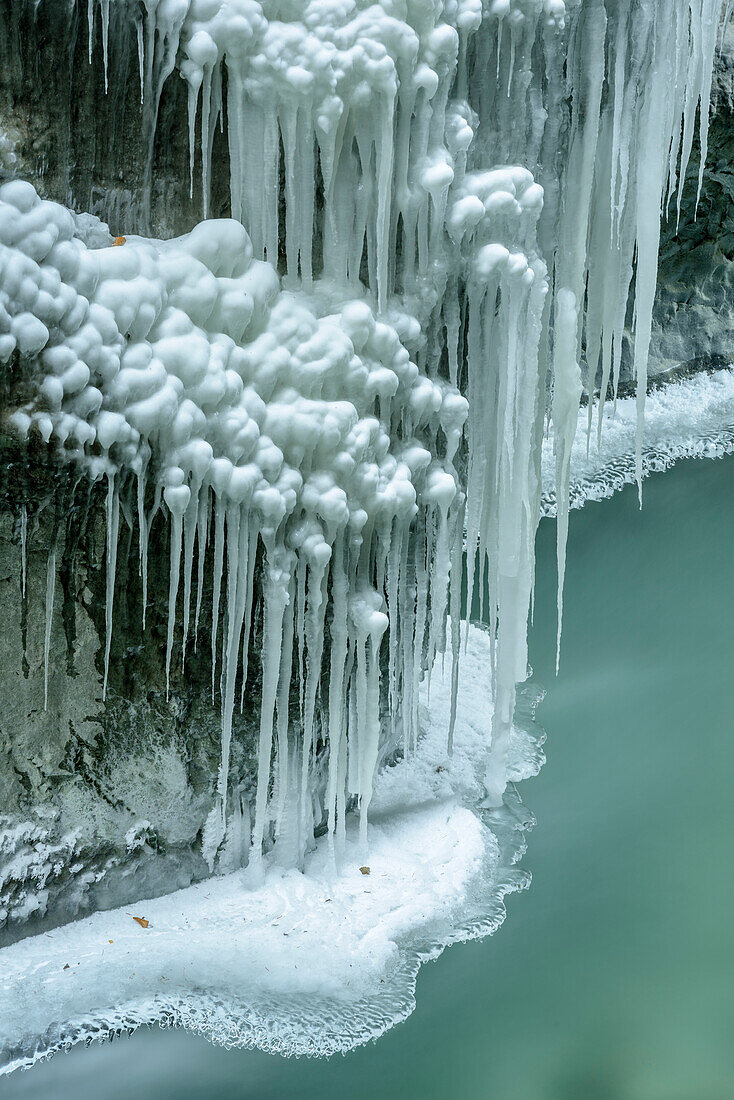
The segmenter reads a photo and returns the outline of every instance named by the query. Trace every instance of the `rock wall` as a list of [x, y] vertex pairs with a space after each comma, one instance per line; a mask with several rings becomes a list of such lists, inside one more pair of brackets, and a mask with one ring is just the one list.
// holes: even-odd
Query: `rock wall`
[[[151, 537], [148, 622], [143, 636], [136, 539], [125, 529], [120, 538], [109, 686], [106, 701], [101, 700], [105, 627], [105, 491], [80, 480], [73, 469], [59, 468], [43, 447], [29, 451], [0, 425], [0, 680], [4, 703], [0, 724], [0, 910], [0, 943], [78, 914], [169, 891], [209, 873], [200, 850], [200, 834], [213, 801], [221, 749], [219, 695], [211, 697], [211, 589], [206, 587], [197, 654], [190, 656], [183, 676], [175, 659], [169, 700], [164, 689], [168, 586], [168, 527], [162, 521]], [[200, 195], [189, 195], [185, 88], [182, 81], [169, 81], [164, 89], [151, 157], [141, 117], [137, 45], [129, 24], [111, 5], [111, 34], [116, 36], [106, 92], [100, 21], [90, 63], [87, 26], [79, 5], [46, 1], [39, 5], [5, 0], [0, 5], [0, 178], [31, 179], [41, 195], [96, 217], [80, 219], [80, 231], [89, 244], [109, 242], [105, 221], [113, 235], [141, 232], [168, 238], [188, 231], [200, 219]], [[253, 723], [257, 709], [257, 680], [251, 678], [243, 712], [235, 714], [231, 765], [234, 817], [246, 810]], [[212, 214], [227, 213], [230, 181], [225, 138], [216, 135]], [[56, 566], [48, 661], [47, 707], [44, 702], [49, 557], [55, 546]], [[23, 401], [12, 370], [2, 381], [1, 413]], [[240, 851], [235, 840], [221, 859], [235, 867], [246, 854], [247, 827]], [[23, 523], [26, 527], [26, 584], [22, 589]]]
[[[26, 450], [3, 434], [0, 444], [0, 663], [3, 705], [0, 721], [0, 925], [0, 943], [17, 934], [19, 921], [43, 928], [84, 911], [108, 907], [174, 889], [209, 873], [200, 851], [200, 834], [214, 798], [220, 751], [221, 728], [218, 685], [215, 700], [211, 696], [211, 590], [205, 588], [197, 648], [181, 671], [180, 645], [174, 653], [170, 697], [166, 699], [165, 672], [168, 584], [168, 526], [162, 522], [152, 529], [146, 632], [142, 632], [137, 546], [129, 528], [120, 537], [109, 684], [105, 702], [102, 697], [105, 620], [105, 527], [104, 490], [77, 476], [73, 468], [57, 467], [44, 448]], [[255, 671], [233, 723], [231, 813], [236, 820], [247, 806], [259, 696], [256, 652], [258, 637], [253, 637], [251, 667]], [[247, 827], [220, 856], [220, 866], [238, 866], [247, 855]]]
[[675, 200], [671, 203], [668, 217], [663, 225], [652, 354], [656, 371], [675, 372], [682, 366], [689, 369], [725, 366], [734, 361], [734, 24], [730, 23], [717, 59], [713, 87], [713, 114], [710, 127], [707, 165], [698, 207], [696, 203], [701, 149], [697, 139], [689, 168], [678, 225]]

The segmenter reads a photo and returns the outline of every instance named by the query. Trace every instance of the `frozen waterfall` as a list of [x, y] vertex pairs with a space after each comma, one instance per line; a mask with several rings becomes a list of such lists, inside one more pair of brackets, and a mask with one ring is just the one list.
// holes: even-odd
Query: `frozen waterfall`
[[[73, 490], [104, 515], [104, 622], [99, 667], [101, 706], [107, 705], [122, 587], [136, 594], [140, 646], [161, 647], [166, 701], [197, 660], [219, 712], [219, 752], [197, 843], [211, 872], [243, 868], [254, 897], [303, 870], [319, 881], [390, 847], [369, 813], [399, 812], [392, 773], [434, 797], [427, 774], [453, 770], [450, 798], [473, 805], [474, 852], [457, 880], [474, 900], [462, 919], [458, 897], [426, 892], [425, 911], [437, 908], [428, 949], [497, 925], [481, 916], [480, 888], [520, 846], [502, 814], [524, 818], [507, 783], [537, 771], [539, 751], [515, 720], [517, 685], [525, 681], [536, 528], [550, 493], [557, 513], [559, 655], [570, 489], [580, 452], [603, 454], [607, 395], [616, 400], [627, 340], [637, 397], [628, 450], [640, 492], [645, 465], [645, 411], [661, 220], [679, 217], [689, 162], [697, 149], [703, 183], [715, 52], [732, 7], [723, 0], [310, 0], [298, 6], [282, 0], [19, 0], [3, 33], [6, 54], [52, 8], [65, 9], [59, 50], [73, 72], [102, 70], [110, 130], [122, 134], [134, 82], [142, 165], [135, 196], [111, 184], [106, 221], [71, 211], [71, 185], [60, 195], [23, 170], [18, 118], [0, 123], [0, 363], [6, 376], [5, 425], [15, 442], [72, 474]], [[52, 1022], [34, 1017], [26, 1035], [3, 1035], [13, 1065], [47, 1032], [46, 1047], [165, 1014], [214, 1034], [210, 1009], [188, 1000], [150, 1008], [143, 966], [125, 995], [134, 1007], [109, 1021], [95, 1001], [93, 1025], [56, 1026], [85, 1016], [84, 997], [58, 1002]], [[392, 948], [379, 941], [361, 977], [349, 1037], [324, 1039], [324, 1049], [343, 1049], [378, 1032], [409, 1010], [416, 964], [409, 913], [395, 935], [401, 962], [389, 982], [392, 1000], [381, 1015], [371, 983], [385, 980]], [[178, 168], [199, 223], [181, 236], [154, 238], [156, 151], [173, 125], [183, 125], [188, 146]], [[49, 544], [44, 595], [43, 697], [49, 705], [60, 570], [81, 535], [77, 525], [58, 521]], [[262, 1019], [281, 1029], [289, 984], [258, 975]], [[478, 733], [466, 715], [466, 660], [492, 713]], [[164, 554], [165, 630], [151, 626], [152, 570]], [[261, 1040], [272, 1049], [309, 1050], [317, 1009], [281, 1041]], [[34, 502], [24, 499], [18, 528], [24, 601]], [[13, 947], [11, 1001], [34, 957], [27, 940]], [[232, 765], [238, 714], [253, 714], [253, 745]], [[18, 922], [39, 909], [19, 887], [5, 915]], [[175, 124], [170, 107], [177, 80], [185, 89], [185, 118]], [[468, 623], [477, 600], [489, 632], [478, 637]], [[243, 1022], [225, 1041], [259, 1042]], [[493, 823], [498, 831], [487, 872], [480, 868]], [[356, 923], [346, 952], [367, 933]], [[427, 819], [416, 853], [436, 826]]]

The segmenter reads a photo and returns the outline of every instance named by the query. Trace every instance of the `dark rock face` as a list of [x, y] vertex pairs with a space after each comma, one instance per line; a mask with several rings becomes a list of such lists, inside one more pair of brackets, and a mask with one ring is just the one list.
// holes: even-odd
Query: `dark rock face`
[[693, 367], [714, 367], [734, 362], [734, 25], [730, 24], [716, 62], [712, 95], [714, 111], [710, 126], [708, 154], [700, 200], [696, 207], [700, 158], [700, 148], [697, 137], [686, 181], [678, 227], [675, 199], [671, 202], [669, 216], [663, 225], [652, 353], [654, 370], [663, 371], [689, 363]]
[[[92, 910], [171, 890], [209, 873], [200, 848], [201, 831], [213, 803], [220, 756], [219, 665], [214, 700], [211, 691], [211, 570], [209, 561], [196, 654], [190, 645], [183, 674], [179, 643], [174, 650], [170, 697], [166, 698], [165, 661], [168, 589], [168, 528], [161, 515], [151, 532], [148, 622], [143, 634], [137, 535], [122, 517], [119, 542], [109, 685], [103, 702], [106, 561], [105, 487], [93, 486], [41, 446], [30, 451], [4, 432], [0, 437], [0, 680], [4, 702], [0, 726], [0, 828], [0, 942]], [[172, 78], [165, 83], [154, 137], [141, 110], [136, 37], [124, 5], [111, 4], [110, 61], [106, 94], [100, 19], [90, 64], [85, 5], [46, 0], [40, 4], [0, 0], [0, 179], [18, 175], [31, 180], [43, 196], [101, 217], [115, 234], [145, 233], [167, 238], [188, 231], [202, 217], [197, 171], [190, 198], [185, 84]], [[234, 804], [248, 786], [248, 766], [258, 695], [256, 655], [254, 651], [243, 713], [234, 714], [230, 791]], [[228, 213], [229, 170], [225, 136], [216, 135], [211, 216]], [[17, 363], [2, 380], [2, 409], [22, 401]], [[49, 644], [47, 702], [44, 707], [45, 649], [50, 574], [55, 577]], [[224, 865], [236, 866], [247, 853], [229, 848]], [[25, 524], [26, 584], [22, 586], [22, 544]]]
[[[4, 155], [0, 141], [0, 179], [5, 172], [31, 179], [41, 196], [98, 216], [108, 223], [113, 235], [138, 234], [167, 238], [189, 231], [201, 218], [200, 171], [198, 153], [190, 196], [186, 84], [173, 73], [163, 86], [157, 122], [142, 108], [136, 31], [127, 2], [110, 3], [109, 60], [106, 91], [101, 19], [97, 9], [92, 57], [90, 62], [86, 4], [70, 0], [0, 0], [0, 129], [10, 138]], [[229, 165], [226, 136], [216, 130], [213, 153], [211, 217], [229, 214]]]
[[[43, 448], [27, 449], [4, 437], [0, 457], [0, 590], [4, 612], [0, 624], [0, 674], [4, 703], [0, 726], [0, 824], [5, 835], [0, 844], [0, 920], [7, 926], [0, 940], [16, 935], [18, 921], [44, 928], [89, 909], [99, 909], [174, 889], [209, 873], [200, 851], [200, 834], [214, 798], [220, 756], [219, 663], [215, 699], [211, 691], [211, 565], [208, 561], [196, 653], [190, 640], [184, 672], [179, 641], [174, 650], [170, 695], [166, 696], [165, 657], [168, 608], [168, 527], [161, 515], [152, 529], [146, 630], [142, 630], [142, 591], [138, 568], [137, 533], [123, 521], [119, 542], [109, 680], [103, 702], [106, 565], [105, 490], [57, 461]], [[259, 700], [257, 638], [255, 633], [243, 709], [235, 714], [231, 760], [230, 809], [247, 797]], [[248, 853], [230, 845], [220, 857], [220, 866], [238, 866]], [[22, 546], [25, 538], [25, 589]], [[48, 629], [48, 665], [44, 656]]]

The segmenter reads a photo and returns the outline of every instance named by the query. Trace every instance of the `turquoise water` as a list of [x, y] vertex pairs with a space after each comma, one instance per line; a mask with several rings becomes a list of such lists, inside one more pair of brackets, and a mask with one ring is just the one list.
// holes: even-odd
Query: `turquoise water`
[[439, 1100], [730, 1100], [734, 1095], [734, 872], [731, 865], [734, 836], [734, 569], [734, 457], [717, 462], [689, 462], [647, 481], [642, 515], [633, 489], [572, 515], [561, 674], [555, 679], [555, 525], [544, 520], [539, 534], [537, 600], [530, 650], [537, 678], [549, 691], [538, 715], [548, 734], [548, 764], [522, 791], [538, 820], [525, 861], [535, 876], [530, 892], [509, 899], [507, 923], [493, 939], [453, 948], [420, 972], [417, 1009], [411, 1019], [369, 1047], [329, 1061], [288, 1061], [252, 1052], [225, 1052], [185, 1033], [146, 1031], [109, 1045], [78, 1049], [5, 1082], [0, 1092], [8, 1100], [172, 1100], [321, 1098]]

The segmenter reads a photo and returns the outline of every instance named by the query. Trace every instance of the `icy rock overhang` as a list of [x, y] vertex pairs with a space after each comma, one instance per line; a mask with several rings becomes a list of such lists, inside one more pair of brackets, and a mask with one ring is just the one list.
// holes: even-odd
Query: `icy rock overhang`
[[[527, 674], [526, 626], [533, 582], [535, 532], [541, 511], [543, 421], [552, 418], [559, 549], [559, 630], [572, 455], [582, 392], [616, 388], [631, 316], [634, 330], [635, 476], [641, 480], [647, 367], [662, 211], [678, 202], [696, 131], [705, 164], [711, 74], [722, 0], [496, 0], [490, 3], [289, 6], [241, 0], [88, 1], [88, 56], [101, 65], [115, 123], [115, 87], [130, 86], [130, 56], [139, 77], [143, 162], [136, 209], [143, 232], [153, 211], [155, 153], [165, 95], [179, 76], [186, 82], [189, 187], [200, 195], [200, 225], [166, 242], [130, 232], [116, 242], [87, 227], [19, 179], [0, 188], [0, 348], [19, 396], [7, 420], [33, 447], [41, 444], [104, 495], [106, 549], [101, 695], [109, 680], [122, 569], [141, 577], [141, 632], [148, 576], [161, 536], [168, 555], [164, 685], [193, 659], [205, 618], [221, 718], [217, 787], [201, 830], [201, 848], [210, 868], [248, 864], [256, 883], [277, 863], [303, 868], [320, 826], [337, 865], [347, 856], [349, 809], [360, 809], [361, 859], [368, 860], [367, 812], [384, 763], [419, 752], [419, 697], [437, 655], [451, 649], [450, 699], [441, 734], [450, 753], [459, 699], [461, 592], [466, 557], [468, 608], [478, 592], [488, 621], [493, 715], [481, 766], [484, 807], [500, 808], [511, 776], [516, 684]], [[258, 705], [247, 785], [230, 774], [234, 712], [253, 694]], [[44, 660], [47, 682], [57, 573], [54, 541], [46, 570]], [[232, 219], [210, 219], [212, 182], [225, 163]], [[70, 57], [79, 31], [79, 9], [72, 5]], [[26, 550], [26, 510], [18, 519], [18, 540]], [[226, 149], [213, 156], [218, 127], [226, 134]], [[118, 551], [126, 529], [135, 552]]]

